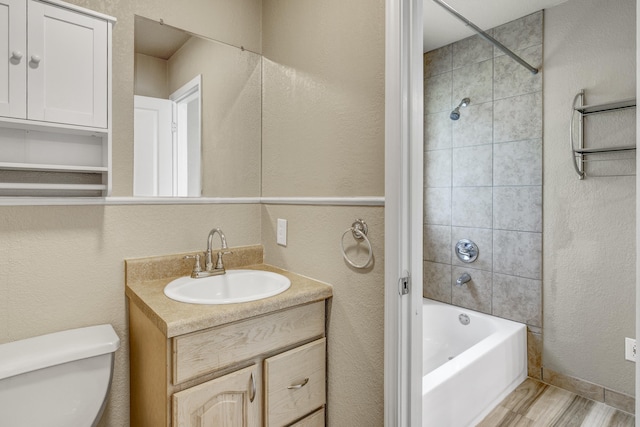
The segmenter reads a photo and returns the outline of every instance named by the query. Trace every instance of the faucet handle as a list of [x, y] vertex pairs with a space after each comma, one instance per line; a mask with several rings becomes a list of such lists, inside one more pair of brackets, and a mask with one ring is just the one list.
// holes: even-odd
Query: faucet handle
[[193, 255], [187, 255], [182, 259], [195, 259], [195, 261], [192, 272], [192, 276], [195, 274], [199, 273], [202, 271], [200, 263], [200, 254], [197, 254]]
[[228, 251], [220, 250], [217, 254], [217, 260], [216, 264], [215, 269], [224, 269], [223, 262], [223, 255], [230, 254], [234, 253], [232, 251]]

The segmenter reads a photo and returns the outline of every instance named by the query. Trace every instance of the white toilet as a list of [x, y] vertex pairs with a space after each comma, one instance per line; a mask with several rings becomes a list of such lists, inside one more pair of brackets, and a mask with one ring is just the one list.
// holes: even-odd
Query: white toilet
[[0, 345], [0, 426], [15, 427], [88, 427], [97, 425], [104, 409], [112, 378], [114, 359], [114, 352], [119, 348], [120, 340], [111, 325], [106, 324], [54, 333]]

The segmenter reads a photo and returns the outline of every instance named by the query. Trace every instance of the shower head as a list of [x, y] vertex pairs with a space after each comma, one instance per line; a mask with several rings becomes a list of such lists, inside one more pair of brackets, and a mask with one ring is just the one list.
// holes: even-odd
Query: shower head
[[453, 120], [458, 120], [460, 117], [460, 109], [461, 107], [465, 107], [470, 103], [470, 99], [468, 98], [463, 98], [459, 105], [450, 113], [450, 119]]

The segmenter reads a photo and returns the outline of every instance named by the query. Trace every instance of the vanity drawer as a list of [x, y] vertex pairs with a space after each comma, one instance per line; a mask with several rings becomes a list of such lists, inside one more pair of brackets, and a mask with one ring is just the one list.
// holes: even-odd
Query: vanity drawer
[[324, 407], [319, 410], [299, 421], [291, 425], [290, 427], [325, 427], [325, 411]]
[[321, 301], [310, 304], [299, 306], [273, 313], [173, 338], [173, 384], [179, 384], [190, 379], [251, 359], [259, 355], [315, 338], [324, 336], [325, 324], [325, 302]]
[[266, 426], [280, 426], [288, 424], [323, 406], [326, 401], [326, 385], [325, 381], [326, 361], [326, 339], [323, 338], [267, 359], [264, 362], [265, 398]]

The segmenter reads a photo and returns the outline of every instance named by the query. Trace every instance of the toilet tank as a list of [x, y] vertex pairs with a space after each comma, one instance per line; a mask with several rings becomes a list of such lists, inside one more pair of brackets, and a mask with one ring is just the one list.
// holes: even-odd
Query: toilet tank
[[111, 382], [114, 358], [114, 352], [118, 349], [120, 340], [110, 324], [63, 331], [0, 345], [0, 426], [20, 427], [24, 426], [55, 427], [88, 427], [96, 425], [103, 411]]

